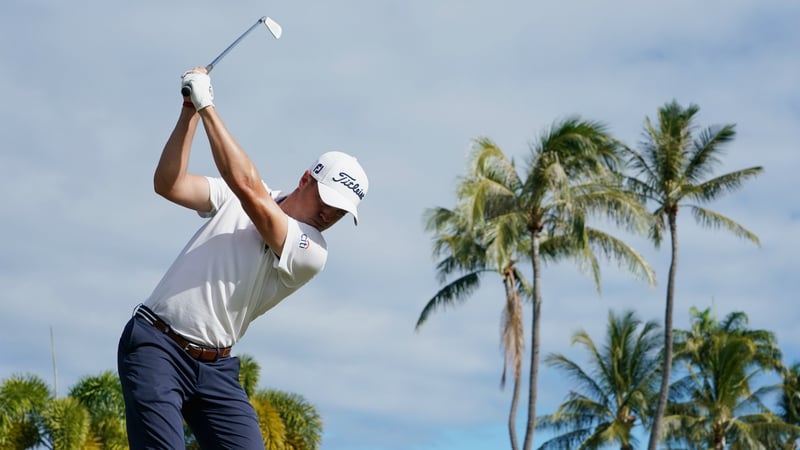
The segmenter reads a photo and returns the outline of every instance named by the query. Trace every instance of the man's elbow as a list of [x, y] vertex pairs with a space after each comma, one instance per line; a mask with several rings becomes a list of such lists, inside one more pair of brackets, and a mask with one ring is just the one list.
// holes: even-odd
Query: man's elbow
[[160, 177], [156, 174], [153, 180], [153, 186], [154, 192], [160, 196], [165, 198], [169, 200], [173, 200], [177, 194], [176, 194], [180, 187], [180, 183], [176, 180], [169, 179], [164, 177]]
[[256, 170], [251, 170], [249, 171], [233, 172], [223, 173], [223, 178], [237, 197], [241, 199], [248, 198], [258, 198], [263, 191], [263, 184]]
[[154, 192], [159, 195], [163, 197], [167, 197], [168, 193], [172, 190], [172, 183], [167, 183], [156, 174], [153, 179], [153, 184]]

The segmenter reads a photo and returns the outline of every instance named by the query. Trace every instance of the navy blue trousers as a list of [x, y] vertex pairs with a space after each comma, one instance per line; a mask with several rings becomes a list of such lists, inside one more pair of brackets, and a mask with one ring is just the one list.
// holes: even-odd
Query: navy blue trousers
[[185, 445], [183, 424], [185, 419], [202, 449], [265, 449], [256, 414], [239, 382], [239, 359], [234, 356], [211, 362], [203, 362], [193, 359], [171, 339], [140, 317], [133, 317], [124, 328], [118, 347], [118, 371], [121, 381], [126, 410], [126, 420], [129, 443], [132, 450], [147, 449], [184, 449]]

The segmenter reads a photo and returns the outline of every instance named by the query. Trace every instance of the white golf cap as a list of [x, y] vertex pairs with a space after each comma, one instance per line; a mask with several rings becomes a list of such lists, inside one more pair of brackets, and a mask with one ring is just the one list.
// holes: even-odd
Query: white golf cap
[[356, 225], [358, 224], [357, 206], [367, 193], [368, 187], [368, 180], [365, 172], [354, 156], [338, 151], [331, 151], [322, 154], [309, 170], [311, 174], [317, 181], [320, 197], [325, 204], [344, 210], [352, 214]]

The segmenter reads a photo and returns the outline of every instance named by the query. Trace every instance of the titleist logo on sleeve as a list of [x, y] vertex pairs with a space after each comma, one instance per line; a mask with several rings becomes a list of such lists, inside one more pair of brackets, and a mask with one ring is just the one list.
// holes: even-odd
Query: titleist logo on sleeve
[[364, 191], [360, 187], [359, 183], [352, 177], [344, 172], [339, 172], [338, 177], [333, 175], [332, 181], [339, 183], [351, 190], [362, 200], [364, 196]]

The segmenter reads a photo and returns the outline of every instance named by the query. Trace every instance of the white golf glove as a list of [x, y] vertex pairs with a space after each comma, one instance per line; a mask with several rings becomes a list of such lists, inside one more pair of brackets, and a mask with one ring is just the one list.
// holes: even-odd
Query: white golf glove
[[188, 86], [191, 90], [190, 98], [196, 109], [198, 111], [209, 106], [213, 106], [213, 89], [211, 85], [210, 77], [206, 74], [187, 71], [182, 75], [182, 87]]

